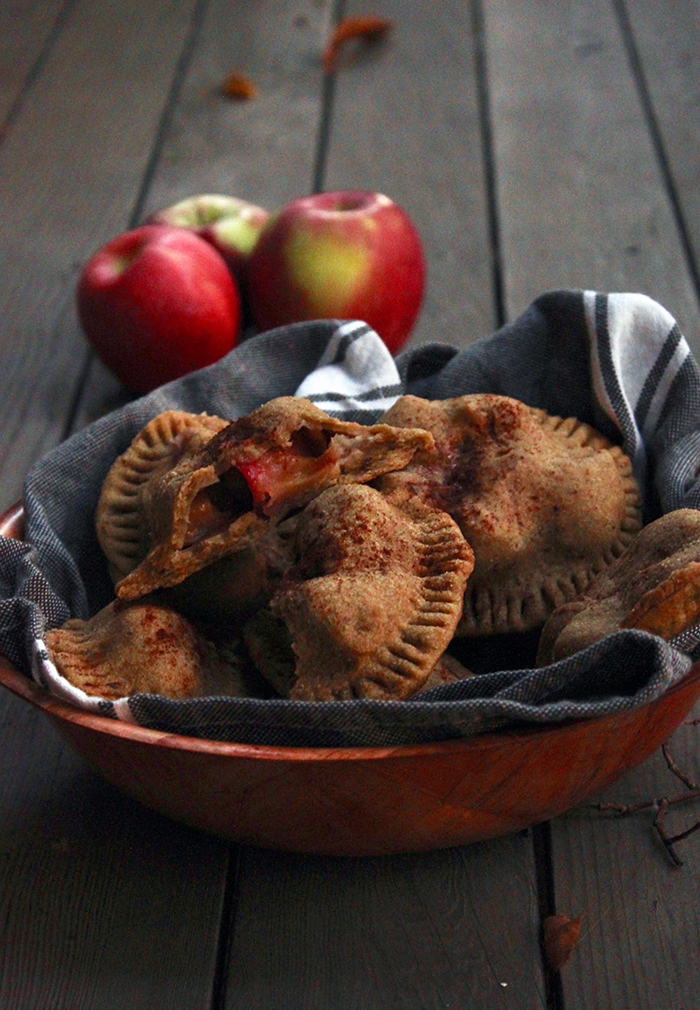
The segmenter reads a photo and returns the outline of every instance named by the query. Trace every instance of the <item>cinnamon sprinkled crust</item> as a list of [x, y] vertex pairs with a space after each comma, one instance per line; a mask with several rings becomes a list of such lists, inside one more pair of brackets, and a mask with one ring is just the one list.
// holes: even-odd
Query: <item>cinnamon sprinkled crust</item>
[[544, 625], [538, 651], [538, 663], [542, 665], [562, 659], [621, 629], [634, 628], [651, 632], [669, 640], [700, 620], [700, 510], [684, 509], [670, 512], [648, 525], [640, 532], [621, 557], [597, 577], [582, 594], [554, 612]]
[[123, 607], [114, 601], [88, 621], [74, 619], [45, 634], [45, 642], [55, 666], [68, 681], [88, 694], [111, 700], [139, 693], [152, 693], [179, 700], [206, 695], [240, 695], [245, 693], [241, 664], [236, 663], [230, 650], [225, 663], [211, 643], [207, 642], [184, 617], [169, 608], [151, 602]]
[[412, 396], [402, 397], [382, 418], [387, 424], [425, 427], [435, 436], [435, 449], [418, 453], [402, 472], [385, 475], [376, 485], [392, 501], [399, 502], [410, 493], [449, 512], [474, 550], [475, 566], [465, 594], [464, 613], [456, 633], [465, 636], [529, 630], [540, 625], [554, 608], [582, 591], [596, 573], [608, 566], [621, 553], [640, 528], [639, 494], [628, 457], [601, 435], [575, 419], [554, 417], [510, 398], [491, 394], [477, 394], [441, 401], [428, 401]]
[[[444, 652], [453, 637], [528, 631], [542, 625], [555, 608], [542, 637], [542, 656], [552, 656], [585, 625], [588, 636], [631, 625], [671, 636], [700, 618], [700, 550], [684, 554], [700, 512], [679, 517], [670, 532], [651, 535], [659, 576], [647, 582], [635, 576], [636, 596], [618, 573], [629, 570], [615, 560], [641, 543], [639, 495], [627, 456], [597, 432], [573, 418], [562, 419], [496, 394], [479, 394], [433, 402], [405, 395], [372, 427], [337, 420], [303, 399], [283, 396], [234, 421], [170, 410], [153, 419], [112, 467], [105, 482], [96, 516], [98, 535], [115, 578], [118, 601], [87, 622], [73, 621], [47, 635], [47, 646], [65, 677], [86, 691], [109, 699], [148, 691], [177, 699], [221, 692], [262, 696], [269, 690], [299, 700], [405, 699], [471, 674]], [[586, 588], [611, 574], [607, 590]]]
[[297, 663], [289, 697], [306, 700], [408, 697], [422, 686], [451, 639], [461, 612], [464, 588], [473, 564], [472, 552], [447, 514], [415, 500], [398, 510], [373, 489], [357, 484], [325, 490], [301, 515], [297, 532], [297, 563], [287, 574], [271, 602], [271, 612], [287, 626]]
[[392, 428], [385, 424], [369, 427], [332, 418], [303, 398], [277, 398], [223, 428], [203, 446], [197, 446], [146, 486], [141, 495], [143, 513], [152, 536], [152, 549], [140, 565], [117, 584], [117, 595], [123, 600], [134, 600], [158, 588], [175, 585], [227, 554], [255, 547], [265, 535], [269, 522], [278, 522], [333, 484], [368, 482], [391, 469], [404, 466], [417, 450], [432, 446], [432, 437], [426, 432]]

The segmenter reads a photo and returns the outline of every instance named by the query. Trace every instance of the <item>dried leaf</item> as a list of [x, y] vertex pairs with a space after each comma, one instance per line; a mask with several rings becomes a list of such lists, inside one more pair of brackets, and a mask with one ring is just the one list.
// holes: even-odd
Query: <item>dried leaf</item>
[[547, 962], [552, 970], [559, 971], [568, 960], [579, 941], [580, 933], [581, 916], [571, 918], [565, 915], [551, 915], [544, 920], [544, 946]]
[[233, 72], [225, 78], [220, 87], [221, 93], [227, 98], [240, 101], [254, 98], [257, 94], [257, 89], [254, 83], [246, 76], [238, 72]]
[[347, 17], [339, 22], [332, 34], [322, 56], [323, 67], [326, 74], [331, 74], [335, 69], [338, 53], [344, 44], [352, 40], [359, 40], [365, 42], [374, 42], [383, 41], [392, 26], [392, 22], [388, 19], [371, 16]]

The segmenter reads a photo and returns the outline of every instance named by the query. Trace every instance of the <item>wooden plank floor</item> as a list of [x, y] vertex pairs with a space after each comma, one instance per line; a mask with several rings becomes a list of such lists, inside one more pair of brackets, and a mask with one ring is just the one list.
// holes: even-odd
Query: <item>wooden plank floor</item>
[[[437, 340], [464, 346], [516, 315], [542, 291], [564, 286], [646, 291], [673, 312], [700, 359], [699, 296], [700, 20], [694, 2], [652, 5], [639, 0], [514, 0], [377, 1], [370, 12], [394, 19], [386, 45], [343, 52], [333, 84], [323, 83], [318, 58], [330, 27], [340, 16], [369, 13], [360, 0], [239, 0], [155, 0], [148, 5], [101, 0], [0, 1], [0, 386], [4, 423], [0, 449], [0, 507], [18, 499], [24, 472], [43, 451], [125, 398], [123, 389], [89, 353], [76, 321], [72, 294], [81, 265], [94, 248], [156, 208], [194, 192], [228, 191], [273, 209], [314, 187], [381, 189], [407, 207], [423, 235], [428, 263], [428, 294], [412, 343]], [[10, 1010], [101, 1010], [105, 1007], [235, 1010], [409, 1010], [693, 1008], [700, 990], [700, 834], [681, 843], [684, 866], [672, 869], [652, 842], [649, 814], [616, 819], [581, 809], [533, 830], [478, 845], [424, 855], [354, 860], [289, 855], [227, 844], [169, 822], [119, 795], [83, 766], [36, 713], [3, 692], [0, 709], [0, 1007]], [[584, 916], [582, 942], [560, 976], [546, 970], [540, 951], [541, 918], [552, 911]], [[660, 754], [600, 797], [628, 802], [679, 791]], [[697, 728], [686, 726], [671, 741], [675, 758], [696, 780], [700, 776]], [[216, 87], [234, 69], [254, 78], [259, 95], [247, 104], [224, 101]], [[679, 831], [699, 814], [691, 807], [673, 813]]]

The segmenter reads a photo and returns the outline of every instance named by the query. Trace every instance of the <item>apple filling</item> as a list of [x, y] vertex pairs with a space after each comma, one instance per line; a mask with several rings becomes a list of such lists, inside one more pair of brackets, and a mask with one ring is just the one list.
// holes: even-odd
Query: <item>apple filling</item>
[[256, 459], [249, 461], [239, 461], [220, 475], [217, 483], [198, 492], [191, 503], [183, 546], [188, 547], [217, 533], [225, 531], [231, 523], [247, 512], [255, 511], [260, 516], [269, 518], [294, 507], [303, 497], [308, 488], [317, 485], [319, 477], [338, 468], [339, 454], [332, 445], [332, 432], [303, 427], [292, 433], [289, 446], [282, 448], [273, 448]]
[[244, 478], [251, 493], [256, 511], [263, 516], [270, 518], [303, 502], [307, 490], [318, 486], [320, 478], [339, 470], [339, 453], [333, 444], [331, 432], [303, 427], [292, 433], [288, 446], [274, 448], [254, 460], [237, 462], [237, 468]]
[[198, 492], [193, 499], [189, 510], [187, 527], [182, 547], [188, 547], [211, 536], [224, 531], [240, 516], [252, 510], [254, 505], [253, 497], [243, 475], [234, 467], [222, 474], [217, 483]]

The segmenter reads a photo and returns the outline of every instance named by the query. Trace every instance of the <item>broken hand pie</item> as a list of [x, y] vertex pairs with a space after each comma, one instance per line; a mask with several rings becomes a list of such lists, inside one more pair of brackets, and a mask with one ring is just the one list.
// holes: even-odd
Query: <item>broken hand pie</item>
[[541, 635], [538, 653], [538, 664], [543, 665], [565, 658], [619, 630], [634, 628], [656, 634], [668, 640], [700, 621], [700, 510], [683, 509], [668, 513], [644, 527], [622, 556], [596, 578], [584, 593], [555, 611], [546, 622]]
[[415, 500], [398, 509], [371, 487], [352, 484], [324, 490], [300, 515], [296, 532], [296, 564], [288, 571], [270, 603], [271, 614], [284, 624], [295, 658], [294, 670], [283, 658], [283, 649], [267, 649], [267, 657], [274, 667], [275, 686], [293, 699], [312, 700], [367, 698], [407, 698], [422, 687], [451, 640], [460, 615], [465, 585], [473, 564], [473, 554], [455, 524], [444, 512]]
[[111, 576], [116, 581], [131, 572], [144, 558], [151, 548], [153, 533], [144, 514], [142, 498], [145, 489], [178, 463], [182, 456], [201, 447], [217, 432], [227, 426], [228, 422], [218, 417], [172, 410], [158, 415], [141, 430], [124, 453], [112, 465], [103, 484], [96, 512], [95, 524], [98, 541], [107, 559]]
[[158, 588], [175, 585], [224, 556], [243, 550], [255, 550], [270, 526], [305, 505], [325, 488], [335, 484], [367, 482], [392, 469], [404, 466], [417, 450], [432, 446], [432, 437], [426, 432], [392, 428], [382, 423], [372, 427], [336, 420], [303, 399], [286, 397], [270, 401], [251, 413], [225, 426], [206, 442], [182, 453], [174, 464], [143, 482], [134, 501], [133, 524], [142, 526], [150, 550], [137, 566], [117, 583], [116, 591], [119, 599], [134, 600]]
[[638, 491], [627, 455], [590, 427], [574, 419], [561, 419], [507, 397], [491, 394], [476, 394], [440, 401], [430, 401], [404, 395], [381, 419], [392, 426], [424, 427], [435, 437], [435, 447], [420, 451], [402, 471], [385, 475], [377, 484], [384, 495], [397, 504], [413, 494], [447, 512], [455, 520], [475, 554], [474, 571], [467, 584], [463, 615], [456, 634], [465, 636], [529, 630], [540, 625], [554, 608], [581, 592], [594, 575], [613, 562], [641, 527]]

